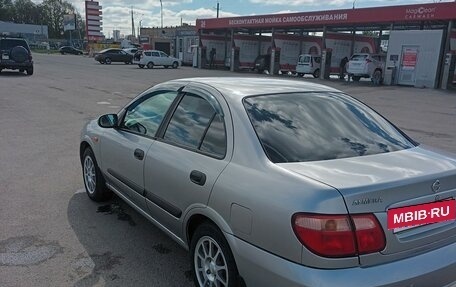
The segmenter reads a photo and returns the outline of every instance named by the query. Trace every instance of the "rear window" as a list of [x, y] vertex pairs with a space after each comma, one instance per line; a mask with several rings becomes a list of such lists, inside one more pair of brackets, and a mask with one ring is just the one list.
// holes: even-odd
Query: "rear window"
[[267, 95], [244, 98], [244, 106], [266, 154], [273, 163], [317, 161], [377, 154], [401, 150], [413, 147], [413, 143], [404, 134], [375, 112], [359, 102], [344, 94], [327, 92], [323, 93], [302, 93]]
[[363, 61], [368, 58], [368, 55], [353, 55], [350, 60], [351, 61]]
[[17, 46], [21, 46], [25, 48], [30, 52], [29, 47], [26, 41], [25, 40], [15, 39], [1, 39], [0, 42], [0, 50], [10, 50], [15, 47]]

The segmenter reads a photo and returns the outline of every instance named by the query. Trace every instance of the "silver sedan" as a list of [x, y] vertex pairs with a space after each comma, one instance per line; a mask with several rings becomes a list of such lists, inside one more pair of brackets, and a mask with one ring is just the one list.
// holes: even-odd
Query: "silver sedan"
[[342, 92], [328, 87], [299, 81], [250, 78], [196, 78], [170, 81], [153, 87], [138, 96], [117, 114], [108, 114], [88, 123], [81, 132], [80, 154], [86, 191], [89, 197], [96, 201], [108, 200], [114, 192], [190, 252], [195, 286], [318, 286], [322, 287], [391, 286], [450, 286], [456, 283], [456, 156], [420, 145], [376, 112]]

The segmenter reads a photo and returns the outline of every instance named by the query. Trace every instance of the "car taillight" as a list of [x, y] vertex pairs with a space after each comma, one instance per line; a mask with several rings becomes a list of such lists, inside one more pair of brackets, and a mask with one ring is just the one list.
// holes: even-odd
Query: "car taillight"
[[352, 215], [351, 217], [353, 221], [355, 227], [355, 231], [358, 250], [358, 254], [364, 254], [376, 252], [380, 251], [384, 249], [386, 244], [384, 232], [375, 216], [372, 214], [365, 214], [361, 215]]
[[32, 56], [30, 52], [28, 56], [29, 61], [32, 61]]
[[312, 252], [318, 255], [326, 257], [346, 257], [375, 252], [382, 250], [385, 246], [385, 237], [381, 228], [377, 220], [372, 214], [351, 216], [347, 215], [326, 215], [316, 214], [298, 213], [293, 216], [292, 221], [293, 230], [301, 243]]

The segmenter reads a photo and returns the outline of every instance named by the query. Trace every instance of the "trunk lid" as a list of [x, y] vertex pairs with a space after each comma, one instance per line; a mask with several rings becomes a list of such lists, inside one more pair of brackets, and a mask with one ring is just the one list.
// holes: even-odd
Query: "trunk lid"
[[[349, 214], [366, 213], [374, 213], [377, 217], [384, 230], [387, 244], [385, 249], [379, 253], [360, 256], [361, 264], [366, 265], [377, 264], [410, 256], [421, 252], [425, 252], [456, 241], [456, 223], [452, 221], [433, 224], [402, 230], [388, 230], [387, 225], [387, 210], [393, 208], [428, 203], [450, 198], [456, 198], [456, 160], [454, 155], [437, 152], [429, 148], [416, 147], [411, 149], [375, 155], [323, 161], [277, 164], [284, 168], [334, 187], [340, 192], [344, 198]], [[439, 191], [434, 191], [432, 187], [438, 179], [440, 183]]]

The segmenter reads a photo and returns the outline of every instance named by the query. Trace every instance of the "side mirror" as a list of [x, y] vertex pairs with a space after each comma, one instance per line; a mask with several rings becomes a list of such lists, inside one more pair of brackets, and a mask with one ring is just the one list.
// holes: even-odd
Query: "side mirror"
[[114, 128], [118, 126], [118, 119], [117, 114], [105, 114], [107, 115], [102, 115], [98, 120], [98, 125], [103, 128]]

